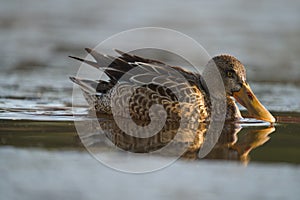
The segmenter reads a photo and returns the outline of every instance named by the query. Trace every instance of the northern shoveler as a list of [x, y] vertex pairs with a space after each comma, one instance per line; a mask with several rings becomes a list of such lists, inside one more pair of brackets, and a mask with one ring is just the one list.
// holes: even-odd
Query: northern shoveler
[[[86, 50], [96, 61], [92, 61], [72, 56], [70, 57], [90, 65], [104, 71], [110, 80], [91, 80], [74, 77], [69, 77], [72, 81], [80, 86], [86, 99], [93, 109], [98, 113], [102, 113], [111, 115], [115, 106], [121, 108], [129, 106], [130, 117], [134, 120], [138, 120], [147, 121], [151, 120], [151, 111], [150, 107], [155, 104], [159, 104], [163, 106], [167, 114], [167, 119], [180, 119], [184, 117], [191, 119], [195, 119], [201, 122], [206, 121], [210, 119], [211, 104], [209, 92], [201, 75], [181, 68], [176, 66], [171, 66], [160, 61], [148, 59], [126, 53], [116, 50], [119, 56], [115, 57], [98, 53], [94, 50], [86, 48]], [[259, 101], [252, 91], [249, 85], [246, 81], [246, 72], [242, 63], [237, 59], [230, 55], [219, 55], [212, 58], [207, 65], [214, 63], [217, 67], [224, 83], [227, 104], [226, 111], [226, 120], [235, 121], [242, 117], [235, 101], [236, 100], [247, 109], [250, 116], [254, 118], [270, 122], [275, 122], [275, 118], [270, 113]], [[183, 102], [179, 99], [177, 93], [186, 98]], [[186, 103], [190, 100], [196, 102], [196, 104]], [[121, 111], [116, 110], [117, 114], [122, 115]], [[179, 73], [181, 77], [177, 77]]]

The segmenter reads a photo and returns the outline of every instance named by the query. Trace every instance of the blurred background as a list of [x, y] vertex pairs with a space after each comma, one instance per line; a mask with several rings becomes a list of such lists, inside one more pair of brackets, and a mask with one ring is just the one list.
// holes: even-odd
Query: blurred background
[[[180, 199], [296, 199], [299, 195], [299, 159], [300, 67], [300, 0], [261, 0], [245, 1], [237, 0], [191, 1], [155, 0], [151, 1], [139, 0], [126, 1], [106, 0], [0, 0], [0, 161], [0, 194], [5, 199], [142, 199], [157, 199], [161, 198]], [[102, 165], [85, 152], [80, 142], [73, 124], [72, 99], [72, 84], [68, 77], [76, 74], [80, 64], [67, 56], [86, 56], [85, 47], [93, 48], [108, 37], [129, 29], [151, 26], [174, 29], [193, 38], [204, 47], [211, 56], [223, 53], [233, 54], [246, 65], [251, 86], [254, 92], [266, 107], [275, 115], [285, 115], [294, 124], [276, 124], [276, 132], [270, 136], [257, 134], [258, 138], [263, 136], [263, 144], [267, 141], [266, 145], [251, 152], [253, 162], [246, 168], [231, 162], [222, 162], [202, 161], [190, 163], [177, 162], [171, 166], [155, 173], [144, 174], [139, 176], [117, 172]], [[86, 113], [86, 109], [77, 108], [76, 114]]]

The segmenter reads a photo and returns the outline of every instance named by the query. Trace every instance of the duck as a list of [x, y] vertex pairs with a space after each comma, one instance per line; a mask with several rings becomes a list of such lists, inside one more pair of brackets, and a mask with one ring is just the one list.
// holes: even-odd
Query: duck
[[[226, 121], [235, 122], [243, 118], [237, 104], [237, 102], [248, 111], [248, 117], [272, 123], [276, 121], [275, 117], [266, 109], [253, 92], [246, 78], [246, 70], [244, 65], [234, 56], [227, 54], [223, 54], [212, 57], [208, 62], [205, 69], [212, 69], [211, 65], [216, 66], [218, 72], [213, 72], [220, 74], [224, 87], [224, 91], [217, 94], [213, 94], [209, 90], [204, 76], [196, 72], [188, 70], [178, 66], [173, 66], [158, 60], [150, 59], [126, 52], [115, 50], [118, 56], [112, 56], [100, 53], [95, 50], [88, 48], [84, 49], [92, 56], [94, 60], [89, 60], [73, 56], [69, 57], [89, 65], [103, 72], [107, 75], [106, 79], [93, 80], [85, 78], [71, 76], [70, 80], [79, 86], [83, 94], [91, 109], [101, 116], [103, 114], [108, 116], [117, 115], [122, 117], [131, 118], [134, 122], [141, 121], [149, 123], [157, 117], [157, 121], [162, 119], [176, 121], [184, 119], [204, 122], [212, 120], [212, 101], [213, 97], [222, 96], [226, 101], [225, 109], [218, 112], [225, 112], [224, 116]], [[157, 109], [153, 109], [154, 105], [161, 105]]]

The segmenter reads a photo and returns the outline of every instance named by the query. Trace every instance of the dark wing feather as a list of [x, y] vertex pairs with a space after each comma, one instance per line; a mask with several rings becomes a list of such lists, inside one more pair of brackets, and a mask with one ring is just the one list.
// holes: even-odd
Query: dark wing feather
[[150, 59], [144, 58], [134, 55], [129, 54], [124, 52], [117, 49], [114, 50], [122, 56], [118, 58], [120, 58], [125, 61], [130, 63], [131, 61], [132, 63], [137, 62], [146, 63], [156, 65], [174, 69], [180, 73], [188, 80], [191, 85], [195, 85], [199, 87], [200, 85], [200, 74], [193, 73], [189, 71], [185, 70], [180, 67], [167, 65], [167, 64], [157, 60]]
[[160, 61], [151, 59], [143, 58], [136, 55], [133, 55], [129, 54], [117, 49], [115, 49], [116, 52], [121, 55], [121, 58], [127, 62], [140, 62], [153, 64], [164, 65], [166, 66], [166, 64]]
[[70, 80], [80, 86], [83, 91], [89, 94], [104, 93], [105, 93], [111, 89], [112, 89], [114, 85], [109, 81], [99, 80], [95, 80], [83, 79], [75, 77], [70, 77]]
[[82, 59], [82, 58], [77, 57], [73, 56], [69, 56], [69, 57], [82, 62], [92, 66], [98, 69], [99, 69], [99, 67], [98, 63], [91, 61]]
[[[175, 70], [181, 74], [192, 86], [196, 86], [200, 89], [203, 89], [200, 82], [201, 76], [198, 74], [188, 71], [176, 66], [171, 66], [164, 63], [160, 61], [144, 58], [117, 50], [118, 49], [114, 50], [121, 56], [115, 58], [111, 56], [102, 54], [98, 52], [88, 48], [84, 49], [94, 58], [96, 62], [72, 56], [69, 56], [72, 58], [88, 64], [96, 68], [104, 71], [106, 75], [110, 78], [112, 84], [116, 84], [121, 78], [125, 74], [128, 76], [134, 76], [139, 73], [146, 72], [150, 73], [151, 70], [157, 74], [155, 75], [170, 73], [171, 69]], [[135, 73], [130, 73], [129, 71], [134, 69], [138, 70], [133, 72]]]

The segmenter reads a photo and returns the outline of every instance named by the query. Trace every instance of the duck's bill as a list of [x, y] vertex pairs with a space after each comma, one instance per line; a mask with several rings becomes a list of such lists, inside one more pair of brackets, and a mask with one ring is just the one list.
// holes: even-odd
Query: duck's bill
[[235, 99], [243, 106], [247, 109], [250, 116], [255, 118], [258, 119], [270, 122], [275, 122], [275, 119], [272, 115], [260, 102], [254, 94], [251, 89], [248, 83], [244, 83], [240, 91], [236, 92], [233, 93]]

